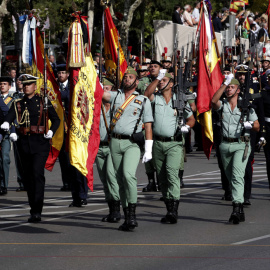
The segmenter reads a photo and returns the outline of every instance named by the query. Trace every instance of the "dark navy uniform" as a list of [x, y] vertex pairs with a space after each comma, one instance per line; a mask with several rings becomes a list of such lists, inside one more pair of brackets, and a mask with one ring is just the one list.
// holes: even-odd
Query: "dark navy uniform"
[[[45, 164], [49, 154], [50, 148], [50, 140], [45, 138], [44, 137], [45, 129], [44, 122], [42, 97], [35, 95], [32, 98], [24, 97], [20, 100], [13, 103], [8, 113], [4, 120], [10, 124], [16, 120], [21, 124], [17, 130], [17, 132], [20, 138], [19, 142], [23, 155], [21, 159], [23, 165], [24, 175], [24, 185], [26, 189], [31, 210], [30, 211], [31, 215], [41, 215], [42, 209], [43, 207], [45, 182], [44, 171]], [[60, 121], [56, 112], [50, 101], [48, 103], [48, 116], [52, 124], [51, 125], [50, 130], [55, 134], [59, 126]], [[29, 112], [29, 123], [23, 116]]]
[[265, 120], [265, 127], [264, 138], [265, 138], [267, 143], [266, 144], [264, 147], [264, 151], [266, 159], [266, 165], [268, 178], [269, 186], [269, 190], [270, 188], [270, 87], [268, 84], [266, 87], [262, 89], [261, 93], [262, 97], [263, 105]]

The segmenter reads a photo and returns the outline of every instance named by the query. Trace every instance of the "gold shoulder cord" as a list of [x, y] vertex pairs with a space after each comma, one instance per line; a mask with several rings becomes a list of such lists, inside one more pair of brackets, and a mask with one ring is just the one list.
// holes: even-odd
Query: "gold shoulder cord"
[[29, 112], [27, 108], [26, 107], [23, 113], [21, 118], [21, 122], [19, 121], [18, 116], [17, 107], [15, 103], [14, 105], [16, 116], [16, 118], [18, 125], [23, 125], [25, 122], [26, 126], [26, 127], [30, 127], [30, 123]]

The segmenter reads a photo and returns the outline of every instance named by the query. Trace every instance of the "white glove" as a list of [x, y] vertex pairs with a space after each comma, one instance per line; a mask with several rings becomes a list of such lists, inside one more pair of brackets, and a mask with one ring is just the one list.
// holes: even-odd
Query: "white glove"
[[9, 137], [10, 139], [10, 141], [15, 142], [17, 141], [18, 137], [16, 133], [11, 133]]
[[246, 121], [242, 124], [244, 124], [244, 128], [248, 130], [251, 129], [252, 129], [253, 125], [252, 127], [253, 122], [251, 121]]
[[3, 136], [4, 135], [0, 134], [0, 144], [3, 139]]
[[181, 127], [181, 132], [184, 133], [188, 133], [190, 130], [190, 126], [189, 125], [185, 125]]
[[224, 83], [224, 85], [228, 86], [233, 78], [234, 78], [234, 75], [233, 74], [229, 74], [229, 76], [228, 74]]
[[4, 122], [1, 126], [1, 129], [5, 130], [3, 131], [8, 131], [10, 128], [10, 126], [8, 122]]
[[44, 138], [48, 139], [52, 139], [53, 135], [53, 132], [50, 130], [48, 130], [47, 134], [44, 134]]
[[142, 159], [142, 163], [145, 163], [151, 160], [152, 158], [152, 152], [153, 140], [145, 140], [145, 151], [144, 155]]
[[156, 79], [159, 80], [163, 79], [163, 78], [167, 72], [167, 70], [165, 69], [161, 69], [159, 72], [159, 73]]
[[266, 143], [266, 141], [264, 137], [261, 137], [259, 140], [258, 144], [264, 146]]

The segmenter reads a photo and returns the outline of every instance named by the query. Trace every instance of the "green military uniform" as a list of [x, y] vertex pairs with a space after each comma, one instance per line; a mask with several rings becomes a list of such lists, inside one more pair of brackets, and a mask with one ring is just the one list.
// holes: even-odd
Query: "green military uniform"
[[[145, 166], [145, 170], [148, 177], [149, 184], [144, 188], [143, 189], [144, 192], [151, 191], [156, 191], [156, 186], [154, 174], [155, 173], [155, 169], [153, 161], [153, 159], [144, 164]], [[140, 92], [143, 96], [148, 86], [153, 82], [153, 78], [149, 76], [147, 76], [145, 77], [140, 79], [137, 88], [139, 92]]]
[[[244, 177], [246, 166], [251, 149], [249, 144], [248, 154], [245, 160], [243, 160], [244, 152], [246, 144], [243, 140], [243, 137], [241, 136], [243, 125], [240, 123], [241, 113], [240, 109], [236, 106], [232, 112], [229, 102], [225, 100], [217, 111], [221, 115], [222, 121], [222, 141], [219, 147], [222, 161], [226, 176], [230, 182], [232, 191], [233, 203], [244, 203]], [[256, 114], [253, 108], [249, 109], [248, 121], [256, 121], [258, 119]], [[247, 130], [243, 136], [249, 136], [250, 132]], [[244, 121], [247, 121], [245, 118]]]
[[143, 96], [145, 92], [147, 87], [151, 84], [153, 80], [150, 76], [145, 76], [147, 77], [144, 77], [139, 80], [139, 85], [138, 83], [137, 89]]
[[[98, 152], [96, 158], [96, 163], [100, 179], [104, 187], [105, 198], [108, 202], [113, 200], [118, 201], [120, 200], [119, 193], [119, 188], [116, 177], [115, 172], [113, 165], [112, 160], [108, 139], [108, 135], [105, 124], [104, 117], [101, 111], [99, 130], [100, 134], [100, 144]], [[109, 110], [105, 113], [106, 119], [108, 124], [110, 124], [110, 115], [111, 111]]]
[[[155, 107], [154, 112], [154, 124], [153, 131], [154, 137], [153, 154], [153, 158], [161, 188], [162, 193], [164, 200], [179, 200], [180, 196], [180, 183], [179, 176], [180, 162], [183, 156], [183, 148], [182, 133], [178, 129], [178, 120], [177, 111], [173, 107], [172, 100], [167, 104], [162, 94], [156, 94], [152, 102]], [[184, 110], [184, 119], [191, 117], [193, 114], [191, 110], [190, 111]], [[172, 99], [176, 99], [174, 94]]]
[[[137, 133], [142, 131], [142, 123], [153, 122], [151, 106], [149, 99], [139, 94], [136, 91], [132, 93], [136, 95], [135, 99], [127, 106], [123, 114], [117, 122], [113, 130], [110, 146], [113, 161], [119, 186], [120, 196], [123, 208], [127, 207], [129, 202], [133, 204], [137, 202], [137, 183], [136, 172], [140, 157], [140, 149], [138, 145], [129, 138], [132, 135], [140, 113], [144, 99], [146, 99], [141, 121], [137, 129]], [[118, 90], [118, 92], [111, 92], [110, 102], [113, 106], [113, 114], [125, 101], [125, 94], [123, 90]]]

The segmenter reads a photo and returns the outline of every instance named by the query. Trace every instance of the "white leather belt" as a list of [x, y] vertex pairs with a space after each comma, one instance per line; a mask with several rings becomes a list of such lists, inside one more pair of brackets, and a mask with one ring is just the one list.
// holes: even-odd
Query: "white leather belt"
[[265, 117], [265, 121], [268, 122], [270, 122], [270, 118], [269, 117]]

